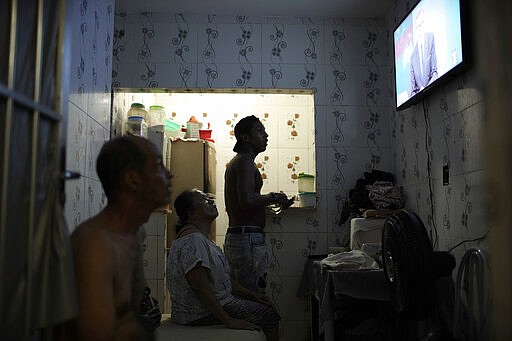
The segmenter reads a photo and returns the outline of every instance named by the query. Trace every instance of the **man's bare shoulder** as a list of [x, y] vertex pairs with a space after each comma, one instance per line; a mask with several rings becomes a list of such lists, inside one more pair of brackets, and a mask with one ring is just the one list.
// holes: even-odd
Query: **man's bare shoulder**
[[244, 168], [250, 168], [254, 166], [254, 159], [249, 156], [245, 154], [237, 154], [237, 155], [233, 157], [230, 161], [227, 166], [227, 168], [233, 169]]
[[71, 240], [73, 248], [77, 251], [84, 252], [96, 252], [111, 248], [111, 241], [108, 232], [100, 222], [99, 216], [96, 216], [89, 219], [78, 226], [75, 229], [71, 235]]

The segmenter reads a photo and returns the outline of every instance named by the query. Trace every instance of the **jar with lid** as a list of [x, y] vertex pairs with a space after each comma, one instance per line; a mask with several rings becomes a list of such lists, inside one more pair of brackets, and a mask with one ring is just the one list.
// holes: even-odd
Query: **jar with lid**
[[148, 114], [146, 110], [145, 111], [145, 106], [141, 103], [132, 103], [130, 108], [128, 111], [127, 116], [128, 118], [132, 116], [139, 116], [143, 118], [146, 122], [148, 118]]
[[126, 122], [125, 123], [125, 135], [133, 135], [138, 136], [145, 137], [147, 138], [148, 131], [148, 127], [143, 117], [141, 116], [130, 116]]
[[148, 115], [148, 119], [147, 119], [149, 127], [154, 126], [161, 125], [165, 125], [166, 114], [163, 106], [157, 105], [153, 105], [149, 107]]

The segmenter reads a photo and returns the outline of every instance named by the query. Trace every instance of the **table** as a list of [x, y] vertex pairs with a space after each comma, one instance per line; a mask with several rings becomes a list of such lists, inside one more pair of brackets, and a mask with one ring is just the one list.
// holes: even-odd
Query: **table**
[[309, 296], [311, 304], [312, 341], [317, 340], [323, 333], [325, 341], [335, 340], [335, 314], [339, 318], [351, 313], [350, 307], [350, 303], [340, 311], [339, 306], [340, 301], [351, 302], [354, 300], [380, 302], [389, 304], [390, 298], [389, 289], [386, 283], [383, 270], [332, 270], [321, 267], [320, 260], [326, 257], [324, 255], [310, 257], [307, 261], [305, 265], [299, 290], [298, 295], [302, 297]]

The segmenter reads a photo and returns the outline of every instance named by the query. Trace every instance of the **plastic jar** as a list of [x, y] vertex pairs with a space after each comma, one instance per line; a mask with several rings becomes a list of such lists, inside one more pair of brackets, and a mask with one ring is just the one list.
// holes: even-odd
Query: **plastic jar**
[[157, 105], [153, 105], [149, 107], [148, 115], [148, 119], [147, 119], [149, 127], [159, 125], [165, 125], [166, 114], [163, 106]]
[[126, 122], [125, 123], [125, 135], [134, 135], [144, 137], [148, 138], [147, 137], [148, 131], [148, 127], [143, 117], [141, 116], [130, 116]]
[[128, 111], [127, 116], [128, 118], [132, 116], [139, 116], [143, 118], [146, 122], [148, 118], [148, 114], [146, 110], [144, 105], [140, 103], [132, 103], [130, 108]]
[[315, 179], [314, 175], [308, 174], [301, 172], [298, 177], [298, 189], [299, 193], [305, 192], [306, 193], [310, 193], [315, 192]]

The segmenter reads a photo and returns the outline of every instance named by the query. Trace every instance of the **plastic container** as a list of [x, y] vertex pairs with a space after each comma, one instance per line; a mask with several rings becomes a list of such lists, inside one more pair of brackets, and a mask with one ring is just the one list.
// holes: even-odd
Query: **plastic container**
[[181, 125], [170, 119], [166, 119], [165, 122], [165, 129], [169, 131], [180, 131], [181, 127]]
[[310, 192], [301, 192], [303, 193], [299, 193], [299, 206], [302, 207], [316, 207], [316, 193], [314, 192], [308, 193]]
[[153, 105], [149, 107], [147, 123], [149, 127], [159, 125], [165, 125], [166, 121], [166, 115], [164, 107], [159, 105]]
[[315, 178], [313, 175], [300, 172], [298, 178], [298, 189], [299, 193], [305, 192], [306, 193], [310, 193], [315, 192]]
[[199, 131], [199, 135], [200, 139], [207, 140], [211, 140], [212, 129], [200, 129]]
[[125, 122], [125, 135], [132, 135], [139, 136], [147, 138], [148, 134], [148, 127], [143, 117], [139, 116], [131, 116], [127, 118], [129, 119]]
[[184, 131], [182, 134], [181, 129], [181, 125], [170, 119], [166, 119], [165, 122], [165, 129], [168, 133], [171, 138], [174, 139], [180, 138], [185, 136], [185, 135]]
[[200, 138], [199, 131], [202, 125], [200, 122], [199, 123], [195, 117], [196, 116], [192, 116], [187, 123], [186, 133], [185, 137], [187, 138], [194, 139], [198, 139]]
[[128, 111], [127, 116], [128, 118], [132, 116], [139, 116], [143, 118], [147, 122], [148, 117], [148, 113], [145, 109], [145, 107], [143, 104], [139, 103], [132, 103], [130, 108]]

